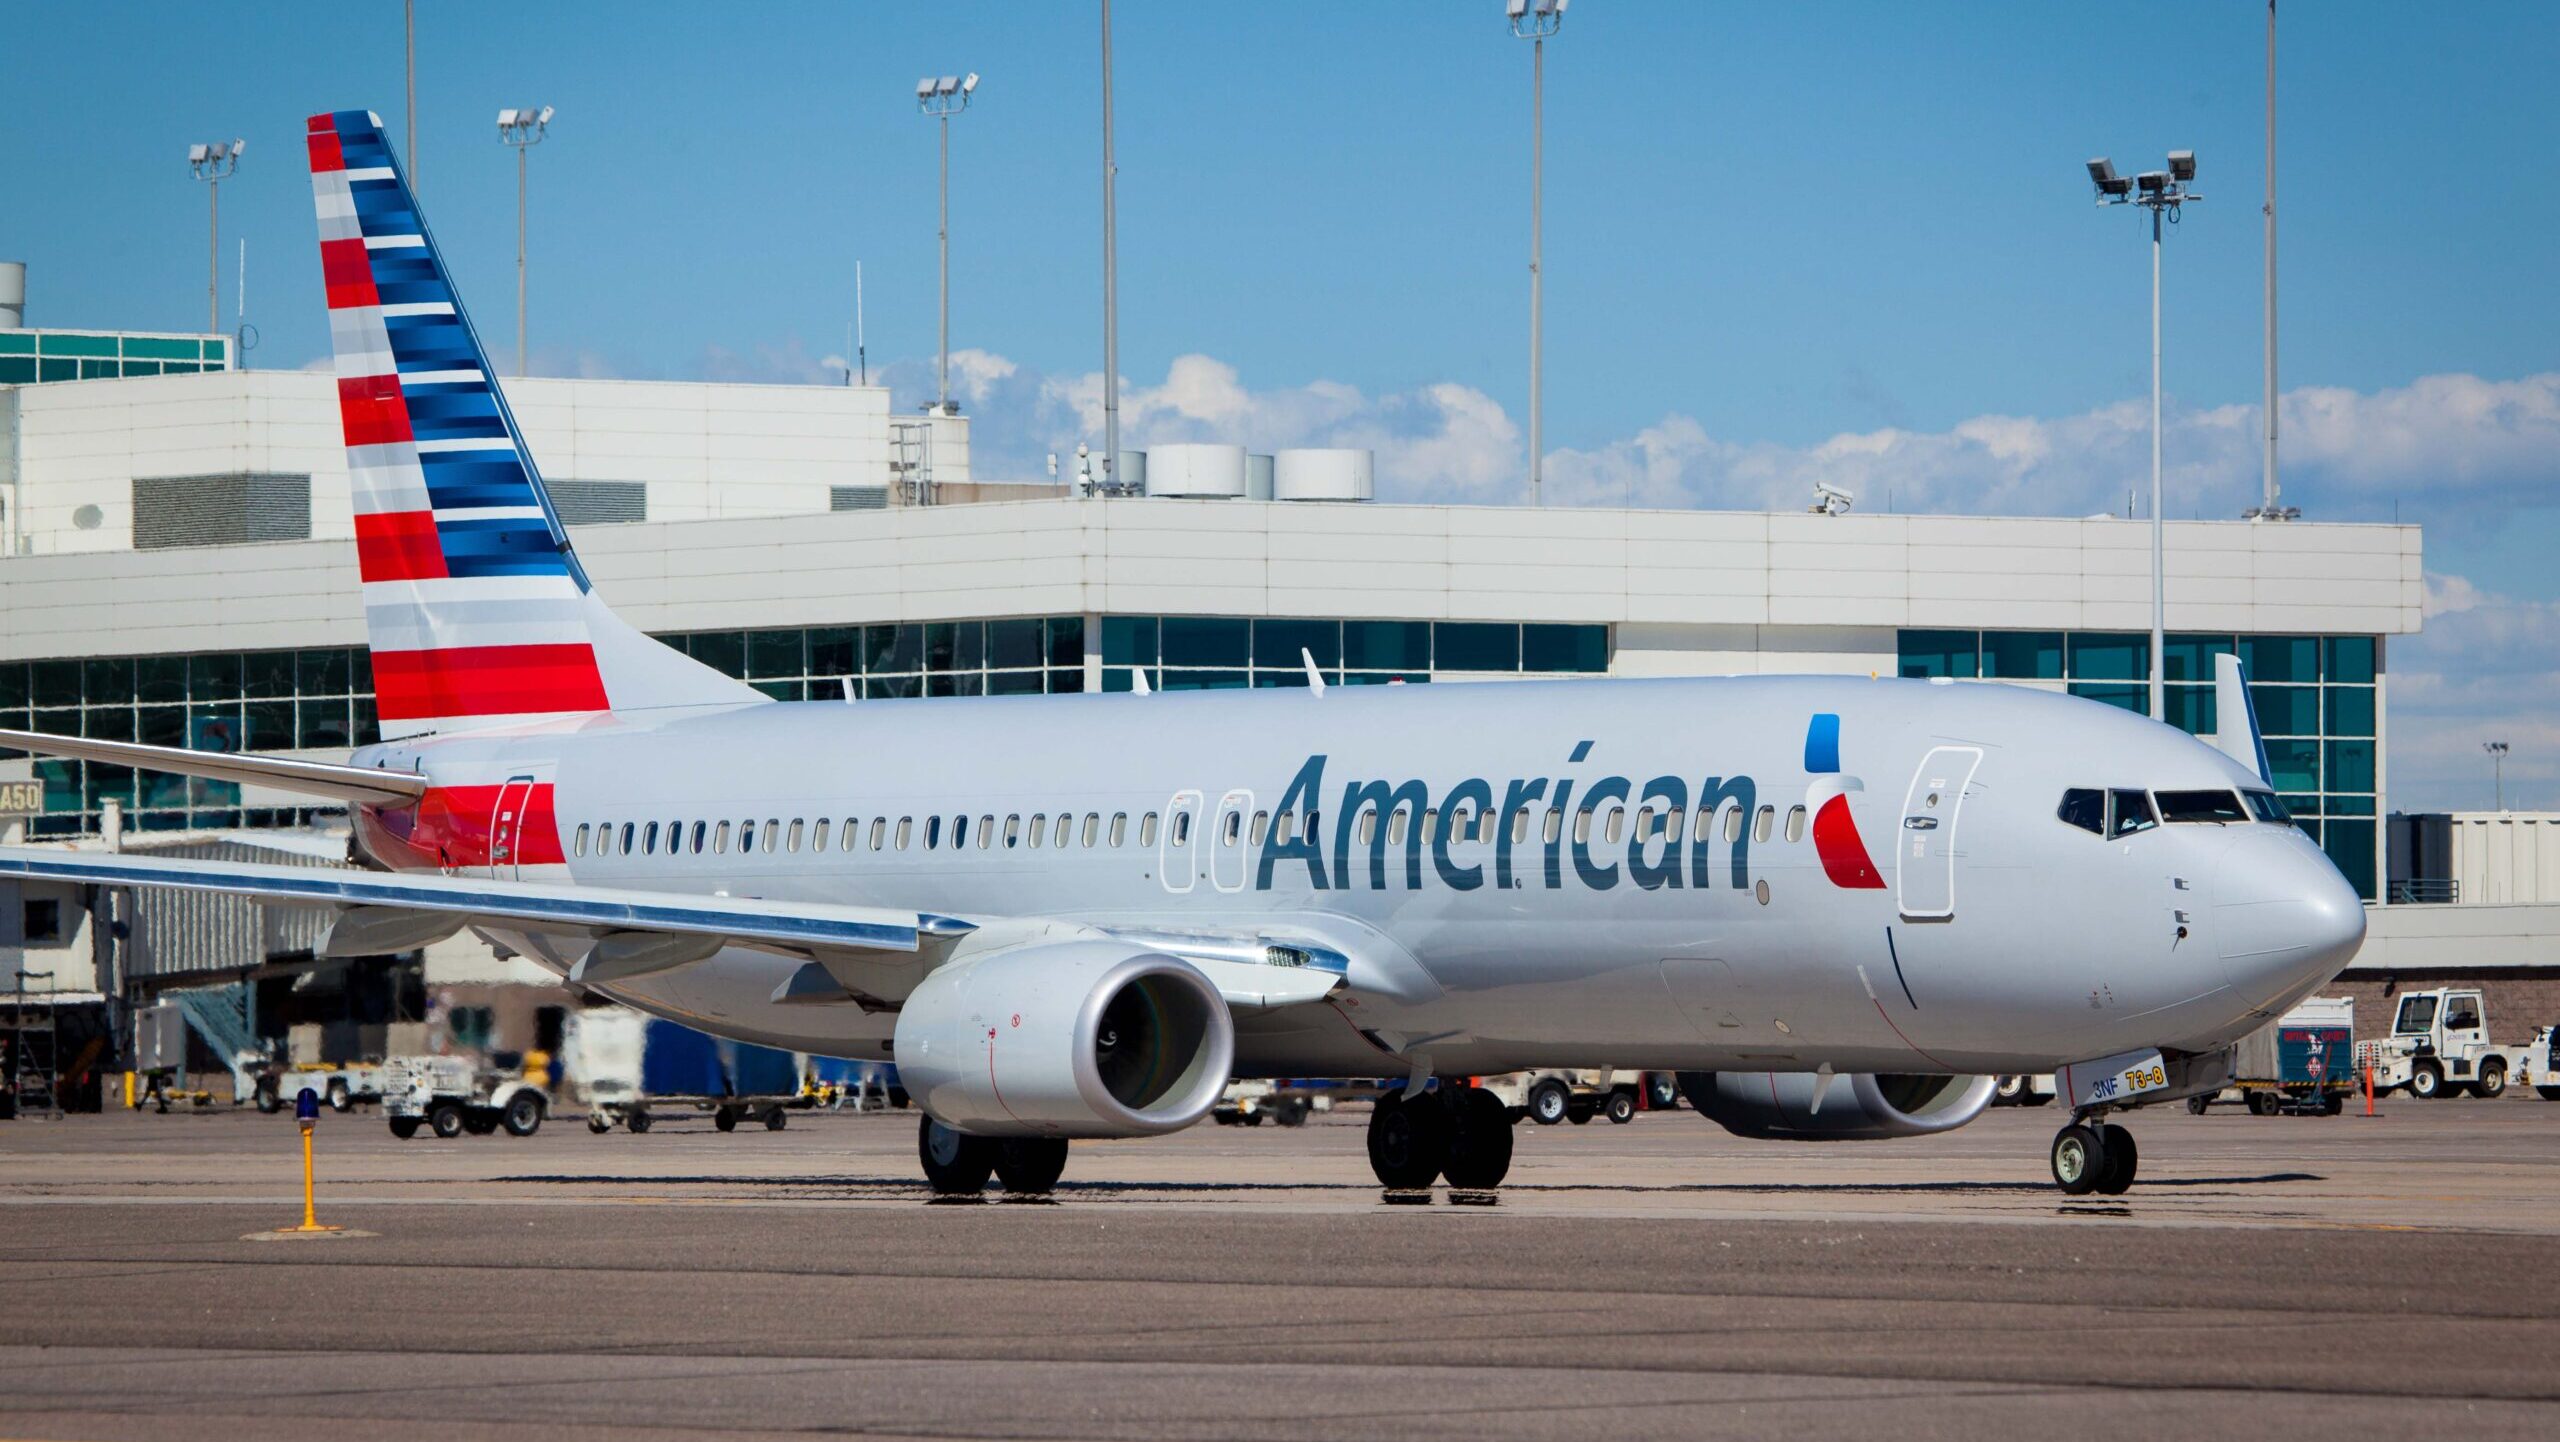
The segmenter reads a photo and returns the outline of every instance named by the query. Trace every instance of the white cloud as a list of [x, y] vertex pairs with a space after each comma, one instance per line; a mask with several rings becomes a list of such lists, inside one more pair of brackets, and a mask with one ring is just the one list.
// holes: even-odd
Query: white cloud
[[2512, 808], [2560, 809], [2560, 603], [2525, 601], [2484, 592], [2462, 577], [2429, 575], [2427, 581], [2429, 617], [2422, 633], [2390, 643], [2386, 754], [2392, 805], [2399, 810], [2483, 809], [2493, 802], [2493, 767], [2481, 743], [2506, 740], [2512, 748], [2505, 764], [2506, 801]]

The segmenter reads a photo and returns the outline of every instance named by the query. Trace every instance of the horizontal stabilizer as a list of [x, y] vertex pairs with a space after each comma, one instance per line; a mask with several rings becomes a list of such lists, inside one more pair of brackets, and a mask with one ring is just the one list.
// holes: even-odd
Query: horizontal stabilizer
[[401, 806], [412, 804], [430, 788], [427, 778], [410, 773], [275, 757], [199, 751], [183, 748], [0, 729], [0, 746], [48, 756], [104, 762], [146, 770], [265, 787], [363, 804]]

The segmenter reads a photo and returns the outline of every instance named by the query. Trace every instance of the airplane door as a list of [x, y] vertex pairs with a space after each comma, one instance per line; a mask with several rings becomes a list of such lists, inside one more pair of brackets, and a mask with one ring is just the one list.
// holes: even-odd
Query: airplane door
[[534, 778], [527, 776], [511, 777], [501, 788], [493, 805], [490, 821], [488, 873], [492, 879], [516, 879], [519, 875], [518, 854], [524, 817], [532, 796]]
[[1163, 829], [1159, 836], [1159, 876], [1165, 889], [1173, 893], [1186, 893], [1192, 890], [1197, 880], [1198, 825], [1205, 798], [1202, 791], [1187, 789], [1176, 793], [1170, 799]]
[[1233, 790], [1221, 797], [1206, 844], [1210, 849], [1209, 872], [1214, 887], [1221, 892], [1238, 892], [1244, 889], [1248, 871], [1248, 853], [1251, 839], [1248, 832], [1254, 797], [1250, 790]]
[[1902, 811], [1897, 838], [1897, 875], [1900, 912], [1906, 920], [1946, 920], [1954, 917], [1957, 828], [1965, 792], [1983, 754], [1979, 747], [1941, 746], [1930, 750], [1914, 775]]

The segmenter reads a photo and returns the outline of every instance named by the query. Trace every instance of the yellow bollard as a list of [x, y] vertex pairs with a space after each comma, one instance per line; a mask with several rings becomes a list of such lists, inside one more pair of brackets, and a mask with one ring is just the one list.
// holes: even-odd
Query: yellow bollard
[[123, 1073], [123, 1103], [128, 1110], [138, 1109], [137, 1094], [137, 1077], [135, 1072], [128, 1070]]

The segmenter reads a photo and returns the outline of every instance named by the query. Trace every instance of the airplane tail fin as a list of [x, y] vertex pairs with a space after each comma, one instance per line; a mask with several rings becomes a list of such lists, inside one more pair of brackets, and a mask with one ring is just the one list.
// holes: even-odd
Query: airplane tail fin
[[617, 618], [592, 591], [376, 115], [359, 110], [310, 116], [307, 136], [381, 732], [390, 738], [592, 712], [754, 702], [761, 694], [645, 636]]

